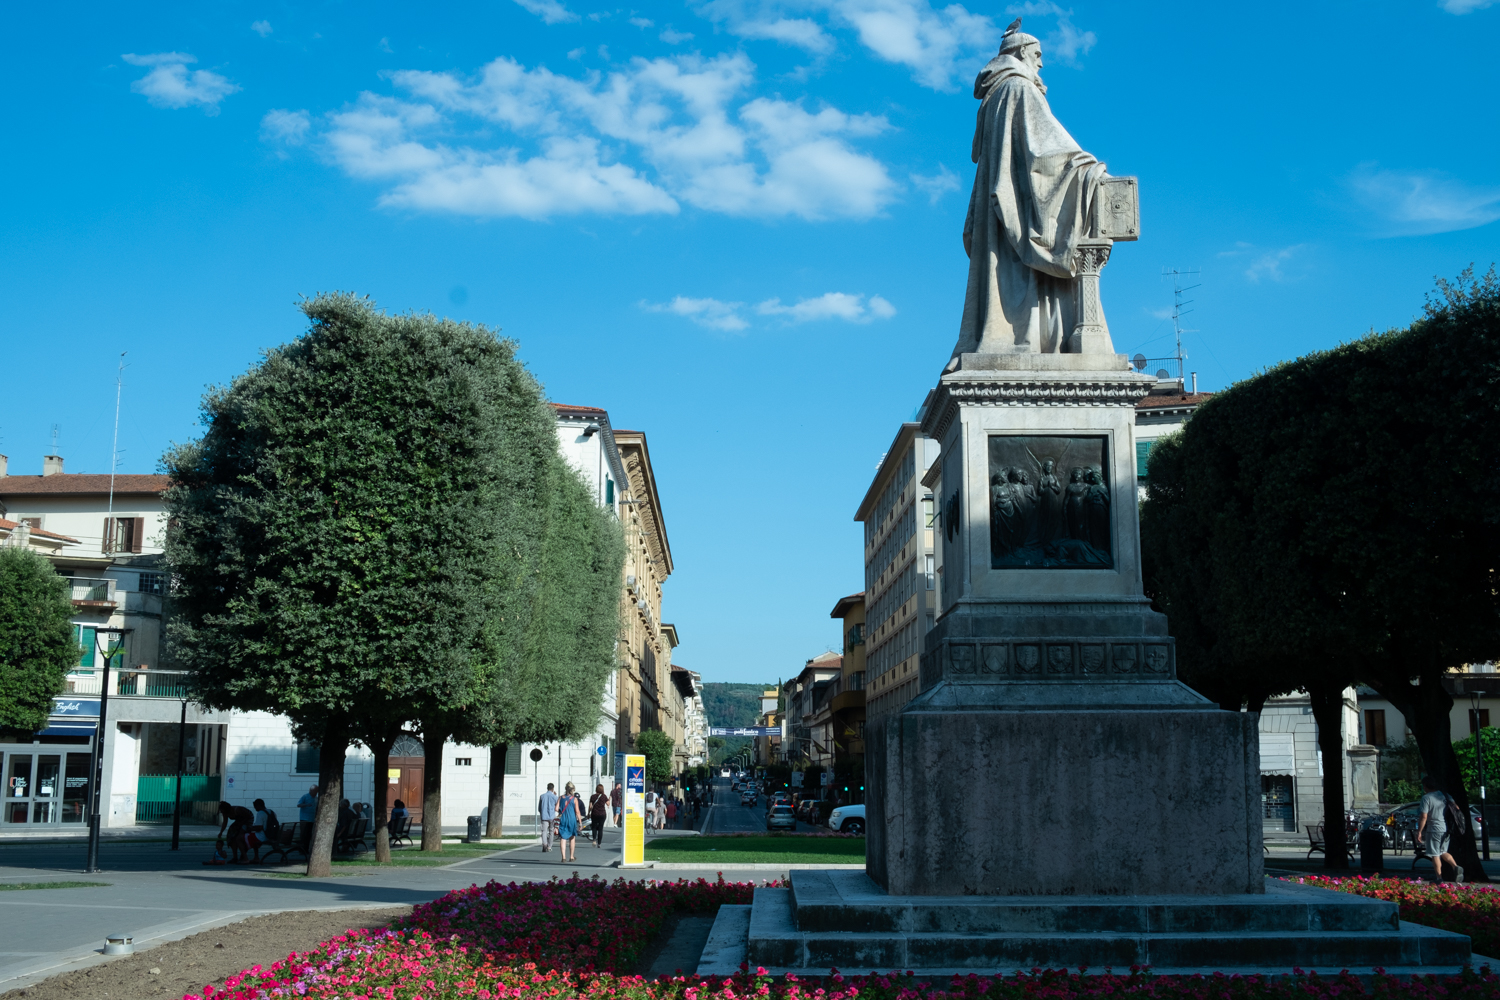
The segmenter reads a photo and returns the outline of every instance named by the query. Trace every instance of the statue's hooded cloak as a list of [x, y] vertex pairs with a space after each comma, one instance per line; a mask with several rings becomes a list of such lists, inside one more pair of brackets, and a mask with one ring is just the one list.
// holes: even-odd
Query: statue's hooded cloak
[[1104, 165], [1082, 150], [1052, 114], [1039, 81], [1028, 65], [1009, 53], [993, 58], [977, 76], [973, 96], [982, 101], [971, 152], [977, 168], [963, 241], [971, 260], [964, 312], [955, 356], [961, 353], [1020, 353], [1061, 351], [1075, 324], [1075, 249], [1087, 235], [1093, 200], [1106, 173]]

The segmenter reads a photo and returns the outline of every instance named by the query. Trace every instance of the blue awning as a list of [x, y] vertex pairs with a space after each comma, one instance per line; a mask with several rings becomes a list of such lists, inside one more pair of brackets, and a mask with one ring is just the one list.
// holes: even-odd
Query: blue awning
[[37, 732], [36, 736], [92, 736], [97, 728], [93, 723], [70, 722], [53, 723], [43, 730]]

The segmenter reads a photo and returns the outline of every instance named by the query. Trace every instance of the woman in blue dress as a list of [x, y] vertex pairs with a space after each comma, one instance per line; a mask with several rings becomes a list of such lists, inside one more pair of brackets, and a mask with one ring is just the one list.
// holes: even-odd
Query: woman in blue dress
[[565, 794], [558, 804], [559, 821], [558, 836], [561, 846], [560, 862], [576, 861], [576, 838], [585, 817], [582, 802], [574, 783], [568, 782], [565, 786]]

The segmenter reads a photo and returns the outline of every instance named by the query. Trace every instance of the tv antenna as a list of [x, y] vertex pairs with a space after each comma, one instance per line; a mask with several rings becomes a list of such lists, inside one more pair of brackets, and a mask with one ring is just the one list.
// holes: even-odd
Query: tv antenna
[[54, 423], [51, 430], [52, 445], [51, 452], [55, 456], [57, 453], [60, 430], [60, 424]]
[[[123, 370], [125, 366], [124, 358], [127, 352], [121, 352], [117, 372], [117, 394], [114, 421], [114, 431], [112, 445], [110, 480], [107, 516], [112, 526], [113, 518], [113, 496], [115, 484], [115, 478], [118, 461], [118, 431], [122, 388]], [[113, 551], [112, 542], [109, 551]], [[107, 544], [112, 541], [107, 539]]]
[[1178, 364], [1177, 378], [1182, 378], [1184, 371], [1184, 362], [1187, 356], [1182, 350], [1182, 333], [1198, 331], [1181, 327], [1181, 318], [1194, 310], [1183, 308], [1194, 301], [1183, 299], [1184, 293], [1200, 286], [1201, 282], [1184, 287], [1181, 281], [1199, 276], [1202, 272], [1197, 268], [1164, 268], [1162, 272], [1163, 277], [1170, 275], [1173, 281], [1174, 303], [1171, 317], [1173, 322], [1175, 342], [1175, 358]]

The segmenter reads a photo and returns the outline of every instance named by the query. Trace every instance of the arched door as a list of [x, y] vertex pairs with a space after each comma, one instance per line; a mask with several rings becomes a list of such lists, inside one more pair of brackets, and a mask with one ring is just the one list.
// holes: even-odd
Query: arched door
[[425, 761], [423, 744], [413, 736], [402, 734], [393, 745], [389, 760], [388, 783], [388, 809], [399, 798], [406, 804], [414, 824], [421, 824], [422, 813]]

